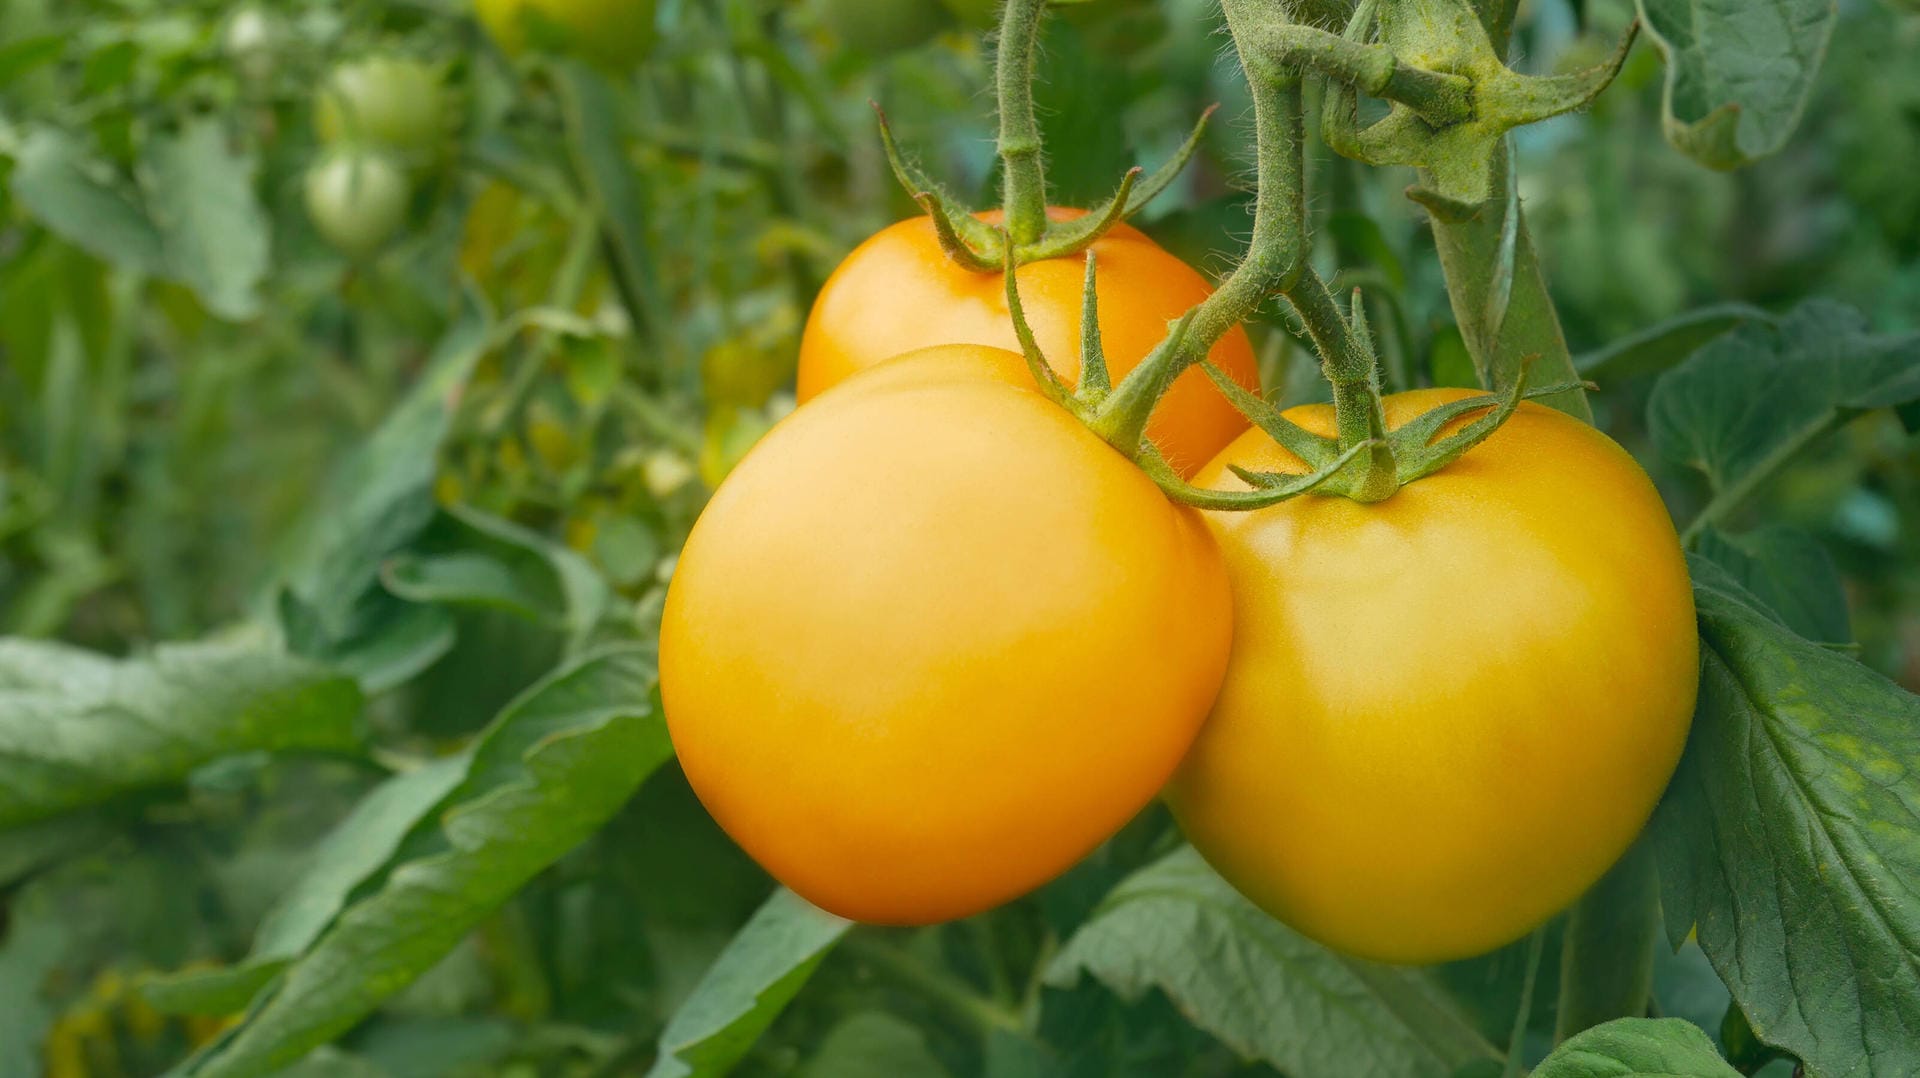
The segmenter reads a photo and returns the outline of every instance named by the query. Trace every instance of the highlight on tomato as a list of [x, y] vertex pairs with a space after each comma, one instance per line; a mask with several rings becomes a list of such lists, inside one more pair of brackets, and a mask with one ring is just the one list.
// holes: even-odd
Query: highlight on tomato
[[382, 153], [358, 147], [347, 147], [331, 152], [306, 173], [303, 189], [306, 208], [318, 234], [339, 251], [355, 259], [369, 257], [386, 245], [405, 223], [411, 189], [405, 171]]
[[774, 876], [817, 905], [853, 920], [919, 925], [967, 916], [1011, 900], [1063, 872], [1153, 800], [1186, 751], [1217, 691], [1229, 648], [1228, 581], [1199, 513], [1171, 503], [1139, 469], [1035, 388], [1020, 355], [966, 344], [912, 353], [852, 378], [786, 418], [730, 473], [695, 526], [669, 586], [661, 637], [661, 691], [676, 752], [693, 788], [721, 826]]
[[[1305, 934], [1347, 953], [1391, 962], [1428, 963], [1481, 953], [1520, 937], [1578, 898], [1622, 855], [1644, 826], [1681, 756], [1697, 689], [1698, 642], [1687, 568], [1670, 518], [1648, 477], [1623, 449], [1597, 430], [1539, 405], [1523, 404], [1503, 426], [1457, 461], [1371, 505], [1337, 497], [1301, 497], [1257, 512], [1208, 514], [1235, 594], [1233, 659], [1212, 714], [1167, 795], [1183, 830], [1211, 864], [1254, 902]], [[1257, 429], [1241, 437], [1195, 478], [1196, 485], [1231, 490], [1247, 486], [1234, 472], [1299, 472], [1300, 462]], [[1469, 393], [1428, 389], [1385, 398], [1390, 427]], [[1331, 408], [1311, 405], [1285, 414], [1306, 429], [1326, 435], [1335, 427]]]

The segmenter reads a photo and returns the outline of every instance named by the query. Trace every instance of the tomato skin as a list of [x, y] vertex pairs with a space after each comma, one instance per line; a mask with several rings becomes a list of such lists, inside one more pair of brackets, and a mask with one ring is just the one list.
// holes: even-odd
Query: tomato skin
[[[1684, 554], [1654, 486], [1627, 453], [1600, 432], [1535, 404], [1525, 404], [1504, 428], [1457, 462], [1372, 506], [1333, 497], [1303, 497], [1257, 513], [1208, 515], [1228, 565], [1235, 601], [1234, 657], [1213, 714], [1167, 795], [1187, 835], [1216, 869], [1258, 905], [1326, 945], [1370, 959], [1423, 964], [1481, 953], [1520, 937], [1583, 894], [1636, 838], [1673, 773], [1686, 738], [1698, 682], [1697, 631]], [[1303, 471], [1298, 461], [1255, 430], [1235, 442], [1196, 478], [1202, 486], [1245, 489], [1225, 467]], [[1389, 422], [1395, 426], [1464, 391], [1428, 389], [1387, 398]], [[1331, 409], [1313, 405], [1288, 414], [1310, 430], [1332, 433]]]
[[654, 0], [475, 0], [476, 15], [505, 52], [517, 55], [539, 41], [529, 41], [538, 33], [552, 34], [554, 43], [585, 57], [616, 68], [628, 68], [643, 59], [652, 47], [656, 5]]
[[329, 155], [307, 172], [304, 187], [305, 201], [310, 218], [321, 236], [343, 253], [355, 258], [367, 258], [386, 244], [405, 222], [411, 188], [403, 170], [381, 154], [348, 148]]
[[[797, 393], [803, 403], [850, 376], [903, 352], [943, 344], [966, 343], [1019, 351], [1000, 273], [975, 273], [955, 264], [940, 248], [929, 217], [917, 217], [894, 224], [870, 237], [844, 260], [823, 287], [808, 320], [801, 343]], [[1165, 337], [1169, 323], [1206, 298], [1211, 290], [1203, 276], [1124, 223], [1093, 244], [1103, 345], [1116, 384]], [[1184, 373], [1158, 408], [1147, 430], [1150, 438], [1183, 474], [1192, 473], [1249, 425], [1198, 368]], [[1022, 305], [1043, 354], [1069, 384], [1078, 380], [1085, 255], [1024, 264], [1018, 271]], [[1248, 388], [1258, 390], [1258, 364], [1245, 331], [1237, 326], [1210, 351], [1210, 359]], [[1050, 210], [1057, 220], [1082, 216], [1081, 210]], [[999, 212], [981, 218], [998, 223]]]
[[315, 124], [322, 141], [333, 145], [352, 143], [379, 148], [420, 164], [438, 157], [447, 142], [453, 119], [450, 91], [446, 87], [444, 70], [437, 65], [405, 57], [373, 56], [340, 65], [331, 73], [316, 102]]
[[780, 422], [721, 485], [681, 554], [667, 597], [661, 640], [661, 685], [671, 734], [689, 782], [723, 828], [777, 878], [816, 904], [848, 918], [887, 924], [923, 924], [972, 915], [1023, 894], [1068, 868], [1150, 802], [1178, 763], [1212, 701], [1227, 657], [1231, 616], [1223, 567], [1198, 513], [1171, 504], [1136, 468], [1029, 386], [1019, 356], [961, 345], [908, 355], [848, 382]]

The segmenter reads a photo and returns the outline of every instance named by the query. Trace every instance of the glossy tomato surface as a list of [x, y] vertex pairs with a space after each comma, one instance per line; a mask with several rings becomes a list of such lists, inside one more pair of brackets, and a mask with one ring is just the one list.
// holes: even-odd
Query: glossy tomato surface
[[[798, 395], [802, 403], [854, 374], [904, 352], [942, 344], [967, 343], [1019, 350], [999, 273], [974, 273], [954, 263], [940, 248], [928, 217], [899, 222], [872, 236], [845, 259], [824, 286], [807, 322], [799, 359]], [[1206, 298], [1211, 287], [1201, 275], [1132, 228], [1121, 224], [1092, 246], [1097, 261], [1099, 317], [1105, 351], [1116, 383], [1165, 337], [1169, 323]], [[1184, 373], [1156, 411], [1147, 433], [1182, 473], [1192, 473], [1249, 425], [1199, 369]], [[1085, 267], [1084, 255], [1031, 263], [1018, 269], [1022, 305], [1044, 355], [1069, 384], [1077, 381], [1080, 368], [1080, 319]], [[1258, 366], [1246, 333], [1237, 326], [1211, 349], [1210, 359], [1248, 388], [1258, 388]], [[1082, 216], [1079, 210], [1054, 210], [1058, 220]], [[981, 216], [997, 222], [998, 212]]]
[[375, 147], [415, 165], [429, 161], [444, 150], [454, 123], [452, 92], [446, 86], [443, 66], [402, 56], [373, 56], [340, 65], [330, 74], [316, 101], [315, 122], [322, 141], [332, 144], [347, 143]]
[[[1505, 427], [1454, 464], [1375, 505], [1310, 495], [1256, 513], [1208, 515], [1234, 581], [1234, 657], [1213, 714], [1168, 794], [1187, 835], [1216, 868], [1256, 903], [1308, 935], [1345, 952], [1392, 962], [1427, 963], [1480, 953], [1516, 939], [1576, 899], [1622, 854], [1642, 828], [1679, 760], [1697, 689], [1697, 641], [1692, 595], [1680, 544], [1656, 490], [1632, 457], [1601, 433], [1554, 411], [1526, 403]], [[1256, 430], [1236, 441], [1196, 479], [1205, 486], [1245, 488], [1225, 467], [1302, 471], [1298, 461]], [[1397, 425], [1462, 392], [1430, 389], [1388, 398], [1389, 423]], [[1331, 409], [1317, 405], [1288, 413], [1311, 430], [1332, 433]]]
[[411, 187], [404, 170], [382, 154], [351, 148], [331, 152], [307, 172], [304, 183], [305, 205], [317, 232], [335, 248], [358, 259], [370, 256], [384, 246], [405, 223]]
[[871, 923], [920, 924], [967, 916], [1019, 896], [1068, 868], [1150, 802], [1177, 765], [1214, 698], [1227, 657], [1231, 616], [1224, 567], [1200, 517], [1170, 503], [1135, 467], [1029, 386], [1020, 357], [985, 347], [946, 347], [900, 358], [826, 393], [779, 424], [725, 480], [694, 529], [670, 584], [661, 639], [661, 685], [673, 741], [690, 783], [721, 826], [778, 879], [826, 910]]
[[654, 34], [655, 0], [475, 0], [475, 10], [483, 25], [507, 53], [518, 53], [533, 45], [557, 47], [618, 68], [635, 64], [649, 52]]

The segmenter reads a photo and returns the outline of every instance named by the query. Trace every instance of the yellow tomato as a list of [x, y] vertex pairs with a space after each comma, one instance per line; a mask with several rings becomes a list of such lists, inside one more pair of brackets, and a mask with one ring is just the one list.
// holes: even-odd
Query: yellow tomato
[[[1643, 827], [1680, 758], [1697, 689], [1697, 639], [1689, 576], [1670, 518], [1643, 470], [1606, 435], [1558, 413], [1528, 403], [1490, 439], [1447, 468], [1374, 505], [1311, 495], [1254, 513], [1208, 515], [1234, 584], [1235, 635], [1229, 671], [1210, 720], [1168, 793], [1190, 840], [1225, 877], [1265, 910], [1331, 947], [1370, 959], [1429, 963], [1483, 952], [1522, 936], [1586, 891], [1625, 850]], [[1256, 430], [1232, 444], [1196, 480], [1207, 487], [1245, 489], [1226, 466], [1301, 472], [1301, 463]], [[1431, 389], [1388, 398], [1388, 421], [1395, 426], [1463, 392]], [[1332, 433], [1331, 409], [1315, 405], [1288, 413], [1306, 428]]]
[[[800, 351], [797, 393], [803, 403], [846, 378], [904, 352], [944, 344], [974, 344], [1019, 350], [1000, 274], [972, 272], [952, 261], [940, 248], [929, 218], [922, 216], [897, 223], [872, 236], [846, 258], [823, 287], [806, 325]], [[1206, 298], [1211, 288], [1201, 275], [1131, 227], [1120, 225], [1094, 244], [1100, 328], [1115, 384], [1165, 337], [1169, 323]], [[1201, 466], [1249, 425], [1198, 368], [1184, 373], [1158, 407], [1147, 430], [1150, 438], [1184, 475]], [[1018, 270], [1023, 309], [1048, 362], [1071, 384], [1078, 380], [1085, 256], [1031, 262]], [[1210, 351], [1210, 359], [1249, 389], [1258, 389], [1258, 365], [1246, 333], [1237, 326]], [[1058, 221], [1080, 217], [1082, 211], [1054, 209]], [[980, 216], [997, 223], [998, 211]]]
[[916, 925], [967, 916], [1019, 896], [1069, 867], [1150, 802], [1177, 765], [1211, 704], [1227, 659], [1231, 616], [1224, 568], [1198, 514], [1170, 503], [1134, 466], [1032, 388], [1018, 355], [963, 345], [903, 356], [824, 395], [777, 425], [726, 480], [693, 530], [669, 587], [661, 639], [661, 686], [672, 737], [689, 782], [722, 827], [777, 878], [824, 909], [862, 921]]
[[475, 11], [484, 26], [505, 51], [517, 54], [530, 46], [557, 47], [615, 67], [628, 67], [644, 57], [652, 43], [656, 3], [652, 0], [475, 0]]

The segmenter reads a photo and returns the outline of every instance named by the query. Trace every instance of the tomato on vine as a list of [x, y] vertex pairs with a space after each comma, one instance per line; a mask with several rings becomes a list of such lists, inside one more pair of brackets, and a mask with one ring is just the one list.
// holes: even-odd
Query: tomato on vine
[[967, 916], [1019, 896], [1065, 870], [1153, 799], [1183, 755], [1216, 692], [1229, 648], [1228, 586], [1218, 553], [1196, 511], [1171, 504], [1149, 478], [1035, 388], [1022, 357], [982, 346], [950, 346], [911, 354], [853, 378], [778, 424], [722, 484], [691, 534], [669, 588], [661, 637], [661, 688], [673, 741], [690, 783], [721, 826], [778, 879], [824, 909], [866, 922], [920, 924]]
[[[1001, 273], [976, 271], [954, 261], [944, 251], [931, 218], [921, 216], [894, 224], [868, 239], [842, 262], [820, 292], [804, 331], [799, 358], [798, 397], [803, 403], [856, 373], [903, 352], [941, 344], [972, 344], [1019, 349]], [[1169, 323], [1205, 299], [1211, 290], [1204, 277], [1133, 228], [1119, 223], [1090, 245], [1096, 261], [1099, 323], [1113, 377], [1122, 380], [1166, 335]], [[1077, 383], [1081, 371], [1080, 329], [1086, 254], [1078, 253], [1020, 264], [1016, 272], [1026, 314], [1042, 352], [1067, 383]], [[1183, 474], [1197, 469], [1247, 427], [1247, 421], [1198, 369], [1181, 375], [1148, 424], [1149, 437]], [[1246, 388], [1258, 388], [1258, 364], [1244, 329], [1235, 326], [1212, 347], [1208, 358]], [[1078, 220], [1082, 211], [1054, 209], [1049, 216], [1057, 223]], [[996, 226], [1004, 216], [989, 211], [978, 218]]]
[[[1506, 423], [1459, 459], [1371, 505], [1338, 498], [1298, 498], [1257, 512], [1208, 515], [1227, 562], [1235, 600], [1233, 660], [1212, 715], [1168, 793], [1186, 834], [1220, 873], [1260, 906], [1320, 942], [1367, 958], [1424, 964], [1483, 952], [1519, 937], [1579, 897], [1621, 856], [1643, 827], [1677, 763], [1688, 731], [1697, 685], [1697, 636], [1687, 568], [1670, 517], [1647, 476], [1625, 451], [1592, 427], [1534, 404], [1522, 404]], [[1295, 473], [1301, 462], [1262, 431], [1249, 431], [1195, 478], [1198, 485], [1232, 490], [1247, 486], [1230, 471]], [[1430, 389], [1385, 398], [1389, 428], [1472, 394]], [[1286, 414], [1308, 432], [1332, 432], [1333, 410], [1313, 405]]]
[[307, 211], [318, 233], [337, 249], [353, 258], [368, 258], [386, 244], [405, 222], [411, 189], [405, 171], [381, 153], [349, 146], [332, 152], [308, 171], [303, 185]]
[[315, 108], [315, 124], [322, 141], [331, 145], [356, 144], [379, 149], [408, 164], [421, 165], [441, 157], [456, 117], [443, 66], [407, 57], [373, 56], [336, 67], [320, 91]]

